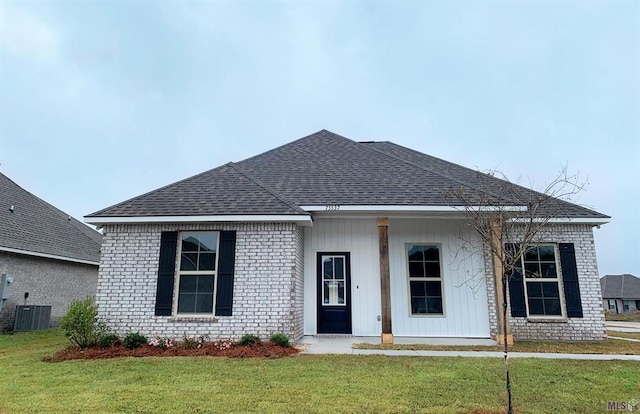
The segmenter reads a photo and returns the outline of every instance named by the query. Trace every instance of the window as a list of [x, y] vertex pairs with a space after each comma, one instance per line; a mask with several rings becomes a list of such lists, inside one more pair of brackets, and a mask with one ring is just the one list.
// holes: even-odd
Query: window
[[322, 256], [323, 275], [322, 276], [322, 289], [323, 305], [328, 306], [345, 306], [345, 277], [346, 273], [345, 262], [345, 256]]
[[530, 316], [563, 316], [560, 289], [560, 281], [556, 257], [557, 257], [555, 245], [536, 245], [527, 248], [522, 257], [522, 265], [524, 272], [525, 291], [528, 314]]
[[440, 262], [440, 253], [438, 245], [408, 245], [407, 250], [409, 281], [411, 312], [412, 315], [443, 315], [443, 308], [442, 285]]
[[608, 310], [612, 311], [616, 311], [616, 305], [615, 300], [609, 299], [607, 300], [608, 304]]
[[176, 297], [177, 303], [176, 314], [213, 314], [216, 283], [218, 256], [218, 232], [182, 232], [179, 237], [179, 259], [177, 291]]
[[630, 311], [631, 300], [623, 300], [623, 308], [624, 312], [626, 312]]

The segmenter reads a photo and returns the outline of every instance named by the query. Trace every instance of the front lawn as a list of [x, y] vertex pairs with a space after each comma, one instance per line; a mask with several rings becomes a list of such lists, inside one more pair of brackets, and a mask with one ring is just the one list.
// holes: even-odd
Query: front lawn
[[636, 311], [621, 313], [614, 313], [609, 311], [605, 311], [605, 320], [610, 321], [619, 321], [636, 322], [640, 322], [640, 311]]
[[619, 337], [624, 338], [635, 339], [640, 340], [640, 333], [636, 332], [628, 332], [616, 331], [608, 330], [607, 332], [608, 336], [613, 337]]
[[[437, 413], [498, 412], [504, 407], [503, 367], [501, 358], [435, 358], [338, 355], [305, 355], [275, 359], [232, 359], [209, 357], [177, 357], [121, 358], [105, 360], [83, 360], [54, 363], [41, 362], [43, 358], [68, 345], [59, 330], [0, 336], [0, 413], [120, 413], [192, 412], [197, 413], [237, 412], [286, 413], [362, 413]], [[514, 399], [518, 413], [591, 413], [606, 412], [608, 401], [627, 401], [633, 398], [640, 399], [640, 362], [519, 359], [511, 361]]]

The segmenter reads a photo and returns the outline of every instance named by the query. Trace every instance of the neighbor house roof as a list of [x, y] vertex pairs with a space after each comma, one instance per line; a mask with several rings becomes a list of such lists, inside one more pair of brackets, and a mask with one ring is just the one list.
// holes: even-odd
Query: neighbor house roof
[[603, 299], [621, 299], [640, 300], [640, 278], [630, 274], [624, 274], [620, 275], [606, 275], [600, 279], [601, 288], [602, 288]]
[[[476, 205], [487, 205], [486, 197], [493, 198], [490, 202], [517, 207], [523, 207], [523, 199], [543, 195], [488, 175], [387, 142], [356, 142], [328, 131], [324, 130], [242, 161], [228, 164], [96, 212], [87, 216], [88, 222], [101, 222], [95, 218], [115, 217], [219, 215], [248, 215], [252, 214], [308, 216], [309, 207], [330, 205], [351, 206], [378, 206], [382, 210], [391, 206], [403, 206], [410, 209], [426, 206], [444, 207], [459, 205], [454, 194], [464, 194], [465, 201]], [[557, 200], [563, 217], [605, 220], [609, 217], [583, 207]]]
[[38, 256], [97, 265], [99, 260], [102, 235], [81, 222], [25, 190], [4, 175], [0, 173], [0, 238], [0, 251]]

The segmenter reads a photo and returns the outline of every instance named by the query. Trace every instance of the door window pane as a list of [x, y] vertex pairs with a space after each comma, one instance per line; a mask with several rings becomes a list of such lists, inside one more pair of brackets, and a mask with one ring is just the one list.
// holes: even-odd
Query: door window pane
[[338, 258], [334, 258], [334, 278], [337, 279], [344, 279], [344, 259], [341, 257], [336, 257]]
[[345, 303], [344, 298], [345, 291], [344, 286], [345, 286], [343, 281], [325, 281], [323, 286], [324, 294], [324, 304], [329, 305], [341, 305]]
[[326, 279], [333, 279], [333, 259], [331, 258], [325, 258], [327, 259], [323, 259], [323, 278]]
[[342, 306], [346, 305], [346, 273], [345, 256], [323, 256], [322, 259], [323, 272], [322, 291], [322, 299], [323, 305], [332, 306]]

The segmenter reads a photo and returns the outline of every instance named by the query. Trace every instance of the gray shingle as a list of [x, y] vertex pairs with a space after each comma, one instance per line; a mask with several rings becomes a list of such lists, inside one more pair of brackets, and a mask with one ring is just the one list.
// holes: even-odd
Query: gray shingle
[[[25, 190], [4, 175], [0, 173], [0, 192], [1, 196], [0, 211], [0, 247], [28, 251], [74, 259], [95, 262], [99, 262], [102, 235], [58, 209]], [[13, 206], [13, 212], [9, 209]]]
[[617, 299], [640, 300], [640, 278], [630, 274], [624, 274], [622, 275], [606, 275], [600, 279], [603, 297], [605, 299]]
[[219, 167], [120, 203], [89, 215], [89, 217], [182, 216], [217, 215], [307, 215], [309, 214], [276, 194], [246, 173], [239, 170], [232, 162]]
[[[457, 204], [453, 192], [464, 191], [466, 200], [483, 206], [489, 203], [512, 205], [523, 205], [523, 198], [531, 199], [543, 195], [461, 166], [390, 143], [358, 143], [328, 131], [324, 130], [237, 163], [217, 168], [92, 214], [87, 217], [123, 216], [258, 214], [305, 214], [297, 206], [310, 205], [361, 205], [448, 206]], [[608, 218], [600, 213], [569, 203], [557, 200], [553, 205], [567, 217]]]
[[[465, 188], [470, 188], [498, 196], [513, 196], [511, 202], [516, 205], [521, 205], [529, 200], [544, 199], [546, 195], [521, 186], [472, 169], [406, 148], [390, 142], [366, 143], [377, 150], [443, 175], [458, 180]], [[580, 218], [608, 218], [610, 217], [590, 209], [557, 199], [552, 199], [542, 204], [543, 208], [541, 214], [548, 214], [561, 213], [563, 217]]]

